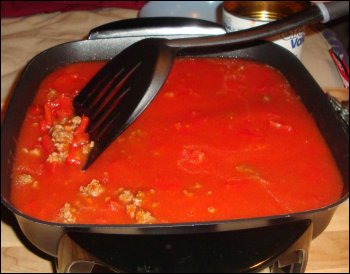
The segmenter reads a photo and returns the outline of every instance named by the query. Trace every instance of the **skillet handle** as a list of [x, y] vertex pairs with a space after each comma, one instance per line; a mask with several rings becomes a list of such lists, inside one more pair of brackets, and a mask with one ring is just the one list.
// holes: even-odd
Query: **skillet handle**
[[124, 37], [137, 37], [141, 36], [154, 37], [166, 37], [172, 36], [176, 38], [193, 36], [226, 34], [226, 32], [222, 25], [208, 21], [199, 19], [179, 17], [151, 17], [149, 18], [140, 18], [121, 20], [99, 26], [91, 30], [88, 36], [88, 40]]

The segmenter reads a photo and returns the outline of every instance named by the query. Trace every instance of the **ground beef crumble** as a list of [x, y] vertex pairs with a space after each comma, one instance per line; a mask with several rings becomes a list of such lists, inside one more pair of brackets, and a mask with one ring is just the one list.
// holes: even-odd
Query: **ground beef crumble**
[[141, 208], [145, 194], [143, 191], [139, 191], [134, 195], [130, 190], [126, 190], [122, 189], [118, 196], [118, 197], [121, 202], [126, 205], [126, 211], [130, 218], [134, 219], [136, 223], [141, 224], [151, 224], [155, 222], [156, 222], [156, 218], [149, 212]]
[[72, 207], [69, 203], [65, 203], [64, 207], [60, 209], [59, 216], [59, 221], [61, 221], [65, 223], [76, 223], [76, 219], [75, 215], [76, 213], [76, 209]]
[[97, 197], [102, 193], [104, 192], [104, 188], [97, 179], [93, 179], [88, 185], [80, 187], [80, 191], [84, 196]]
[[78, 123], [73, 121], [76, 117], [72, 119], [64, 119], [59, 123], [53, 126], [50, 133], [52, 141], [55, 147], [55, 151], [48, 156], [47, 161], [51, 163], [58, 162], [64, 163], [68, 155], [70, 145], [73, 139], [73, 134], [75, 129], [79, 126], [81, 119], [79, 116]]
[[[51, 140], [54, 144], [55, 150], [49, 154], [47, 158], [47, 162], [54, 163], [64, 163], [69, 155], [70, 150], [74, 139], [75, 130], [78, 128], [81, 123], [82, 119], [80, 116], [76, 116], [71, 119], [63, 119], [58, 123], [54, 125], [50, 131]], [[81, 145], [81, 149], [83, 154], [88, 154], [94, 146], [94, 142], [91, 141]]]
[[28, 174], [18, 174], [20, 175], [16, 176], [16, 180], [17, 184], [22, 186], [25, 185], [31, 184], [35, 182], [35, 180], [32, 175]]

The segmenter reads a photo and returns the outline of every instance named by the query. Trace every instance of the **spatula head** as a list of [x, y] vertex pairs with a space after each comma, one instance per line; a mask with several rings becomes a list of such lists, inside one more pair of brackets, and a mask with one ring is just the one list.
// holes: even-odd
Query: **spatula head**
[[170, 48], [168, 48], [162, 39], [147, 39], [137, 42], [124, 50], [105, 65], [84, 88], [74, 100], [74, 106], [78, 115], [85, 115], [89, 117], [90, 121], [88, 131], [90, 138], [94, 143], [94, 145], [85, 164], [84, 169], [88, 168], [111, 143], [141, 114], [154, 98], [166, 80], [172, 66], [174, 55]]

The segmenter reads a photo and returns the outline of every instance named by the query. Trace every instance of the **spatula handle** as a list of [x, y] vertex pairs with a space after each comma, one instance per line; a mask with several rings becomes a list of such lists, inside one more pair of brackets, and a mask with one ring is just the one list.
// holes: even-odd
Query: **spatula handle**
[[320, 22], [325, 23], [334, 20], [343, 16], [347, 14], [349, 14], [349, 1], [331, 1], [333, 2], [323, 3], [315, 3], [315, 4], [320, 10], [324, 19]]
[[280, 20], [277, 20], [264, 25], [252, 28], [221, 35], [196, 38], [178, 39], [170, 40], [166, 42], [168, 46], [178, 49], [204, 47], [232, 45], [236, 45], [271, 37], [278, 34], [289, 31], [301, 26], [308, 25], [320, 22], [327, 22], [343, 16], [349, 13], [349, 1], [335, 1], [333, 2], [316, 4], [311, 6], [305, 10]]

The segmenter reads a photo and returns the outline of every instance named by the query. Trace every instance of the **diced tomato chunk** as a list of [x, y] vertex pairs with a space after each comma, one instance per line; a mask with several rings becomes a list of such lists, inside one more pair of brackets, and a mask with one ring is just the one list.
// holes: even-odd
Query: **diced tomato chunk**
[[72, 98], [68, 97], [63, 94], [53, 102], [57, 105], [57, 107], [56, 114], [59, 119], [72, 117], [73, 115]]
[[89, 135], [86, 133], [80, 133], [76, 135], [75, 134], [72, 142], [72, 146], [74, 147], [77, 147], [85, 145], [89, 143]]
[[54, 110], [50, 103], [48, 102], [49, 103], [45, 103], [44, 108], [45, 120], [47, 124], [52, 125], [54, 120]]
[[82, 164], [82, 160], [84, 156], [83, 155], [81, 149], [82, 148], [79, 148], [71, 146], [71, 148], [68, 155], [66, 159], [66, 163], [70, 165], [76, 165], [80, 166]]
[[78, 128], [75, 130], [74, 135], [80, 135], [78, 134], [82, 133], [86, 132], [89, 122], [89, 118], [86, 116], [82, 116], [81, 122]]
[[42, 136], [42, 138], [41, 142], [43, 147], [45, 151], [49, 154], [55, 151], [55, 146], [49, 135], [46, 134]]

